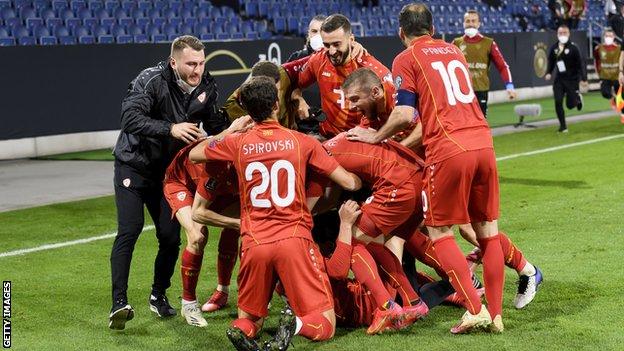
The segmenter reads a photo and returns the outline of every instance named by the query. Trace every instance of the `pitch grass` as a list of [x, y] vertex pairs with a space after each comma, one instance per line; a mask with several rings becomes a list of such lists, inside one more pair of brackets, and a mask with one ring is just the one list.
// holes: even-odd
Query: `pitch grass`
[[[525, 104], [529, 103], [542, 105], [542, 116], [535, 118], [527, 118], [526, 122], [530, 123], [536, 121], [556, 118], [553, 98], [543, 98], [530, 100], [495, 104], [491, 104], [488, 109], [488, 122], [492, 128], [501, 126], [512, 125], [519, 121], [513, 110], [516, 104]], [[110, 149], [97, 150], [46, 156], [37, 158], [47, 160], [101, 160], [110, 161], [114, 160]], [[572, 116], [592, 112], [603, 111], [609, 107], [608, 101], [601, 96], [599, 92], [592, 92], [584, 95], [584, 107], [582, 111], [577, 111], [576, 109], [566, 110], [566, 116]], [[569, 128], [575, 128], [571, 124]]]
[[[313, 344], [297, 336], [293, 350], [621, 350], [624, 343], [621, 290], [624, 286], [621, 268], [624, 246], [621, 215], [624, 211], [623, 158], [624, 138], [499, 162], [502, 204], [500, 225], [520, 247], [531, 261], [540, 266], [545, 275], [545, 281], [535, 301], [519, 312], [510, 306], [516, 289], [516, 273], [507, 269], [505, 295], [505, 332], [501, 335], [479, 334], [453, 337], [448, 331], [463, 313], [460, 309], [445, 306], [434, 309], [426, 319], [406, 331], [378, 336], [366, 336], [363, 329], [347, 330], [339, 329], [333, 341]], [[224, 333], [235, 313], [234, 306], [208, 316], [210, 327], [202, 329], [187, 326], [179, 316], [168, 320], [156, 319], [147, 308], [156, 244], [153, 230], [143, 233], [136, 247], [131, 271], [129, 297], [137, 315], [122, 332], [113, 332], [106, 327], [110, 304], [109, 256], [112, 239], [9, 258], [0, 258], [0, 278], [13, 281], [13, 348], [17, 350], [225, 350], [232, 349]], [[0, 214], [0, 252], [97, 235], [115, 230], [115, 210], [112, 196]], [[616, 118], [579, 124], [567, 135], [558, 135], [548, 129], [497, 137], [496, 145], [499, 156], [623, 132]], [[209, 240], [198, 290], [199, 299], [206, 300], [216, 283], [215, 270], [217, 234], [213, 231]], [[274, 332], [281, 301], [276, 298], [264, 331]], [[176, 304], [181, 293], [179, 274], [176, 270], [169, 296]]]

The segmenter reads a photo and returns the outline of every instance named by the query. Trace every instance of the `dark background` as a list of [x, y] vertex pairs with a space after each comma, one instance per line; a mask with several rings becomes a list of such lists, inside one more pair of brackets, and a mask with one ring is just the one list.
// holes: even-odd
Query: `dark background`
[[[120, 105], [129, 83], [142, 70], [168, 57], [169, 44], [113, 45], [95, 45], [0, 47], [0, 76], [2, 80], [0, 91], [0, 140], [71, 133], [120, 129]], [[536, 43], [541, 42], [548, 47], [557, 40], [554, 33], [537, 32], [533, 33], [513, 33], [493, 35], [510, 66], [516, 87], [542, 86], [549, 83], [536, 76], [533, 64]], [[292, 52], [303, 47], [304, 39], [284, 39], [271, 41], [206, 42], [206, 54], [219, 50], [228, 50], [238, 55], [248, 69], [263, 55], [278, 62], [284, 62]], [[249, 74], [244, 72], [230, 73], [221, 70], [234, 70], [243, 68], [234, 58], [224, 55], [220, 55], [207, 62], [207, 69], [214, 73], [218, 84], [221, 104]], [[404, 49], [397, 37], [369, 37], [358, 39], [370, 53], [390, 68], [395, 55]], [[584, 55], [587, 55], [587, 36], [579, 31], [572, 36]], [[503, 84], [496, 70], [491, 68], [492, 90], [504, 89]], [[278, 43], [281, 55], [274, 49], [268, 54], [270, 43]]]

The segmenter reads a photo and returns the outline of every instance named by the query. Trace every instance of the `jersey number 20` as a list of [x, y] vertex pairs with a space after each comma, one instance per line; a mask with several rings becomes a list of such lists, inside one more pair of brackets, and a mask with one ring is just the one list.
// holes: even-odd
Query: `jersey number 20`
[[[262, 179], [260, 184], [251, 189], [250, 195], [252, 206], [262, 208], [270, 208], [272, 205], [271, 201], [277, 206], [282, 207], [287, 207], [293, 202], [295, 195], [295, 171], [293, 166], [288, 160], [277, 160], [272, 166], [270, 170], [261, 162], [252, 162], [245, 168], [245, 177], [247, 181], [251, 181], [253, 173], [256, 171], [260, 172]], [[278, 187], [279, 183], [280, 170], [284, 170], [287, 181], [287, 189], [285, 197], [281, 197]], [[270, 189], [271, 199], [259, 199], [258, 196], [265, 193], [268, 189], [270, 185]]]
[[[446, 67], [442, 61], [436, 61], [431, 63], [432, 68], [439, 72], [445, 87], [447, 98], [449, 105], [453, 106], [457, 104], [457, 101], [468, 104], [472, 102], [475, 96], [471, 83], [469, 74], [465, 66], [458, 60], [451, 60]], [[464, 79], [468, 86], [467, 93], [462, 92], [457, 74], [456, 75], [458, 69], [463, 73]]]

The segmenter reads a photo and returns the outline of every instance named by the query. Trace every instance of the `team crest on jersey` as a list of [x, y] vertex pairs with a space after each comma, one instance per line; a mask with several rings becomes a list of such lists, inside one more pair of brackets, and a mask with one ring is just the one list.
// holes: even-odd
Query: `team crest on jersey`
[[200, 103], [204, 103], [204, 102], [206, 98], [206, 92], [202, 92], [197, 98], [198, 99]]
[[207, 191], [215, 191], [217, 187], [217, 183], [216, 179], [212, 178], [211, 178], [207, 180], [204, 186]]
[[402, 82], [402, 78], [401, 76], [397, 76], [394, 80], [394, 83], [396, 90], [399, 90], [401, 86]]
[[177, 197], [179, 201], [184, 201], [186, 197], [186, 192], [182, 191], [177, 194]]
[[127, 189], [130, 186], [131, 182], [130, 178], [127, 178], [123, 180], [122, 183]]
[[569, 49], [565, 49], [564, 52], [565, 54], [569, 54]]
[[392, 75], [393, 74], [389, 73], [388, 74], [384, 76], [383, 81], [391, 83], [393, 82]]

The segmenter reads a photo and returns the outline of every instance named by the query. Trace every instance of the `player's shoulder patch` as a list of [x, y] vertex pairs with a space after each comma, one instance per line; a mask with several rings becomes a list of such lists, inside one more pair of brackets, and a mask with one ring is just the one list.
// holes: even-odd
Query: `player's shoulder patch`
[[402, 82], [402, 77], [399, 75], [397, 75], [394, 79], [394, 83], [396, 90], [399, 90], [401, 86]]

